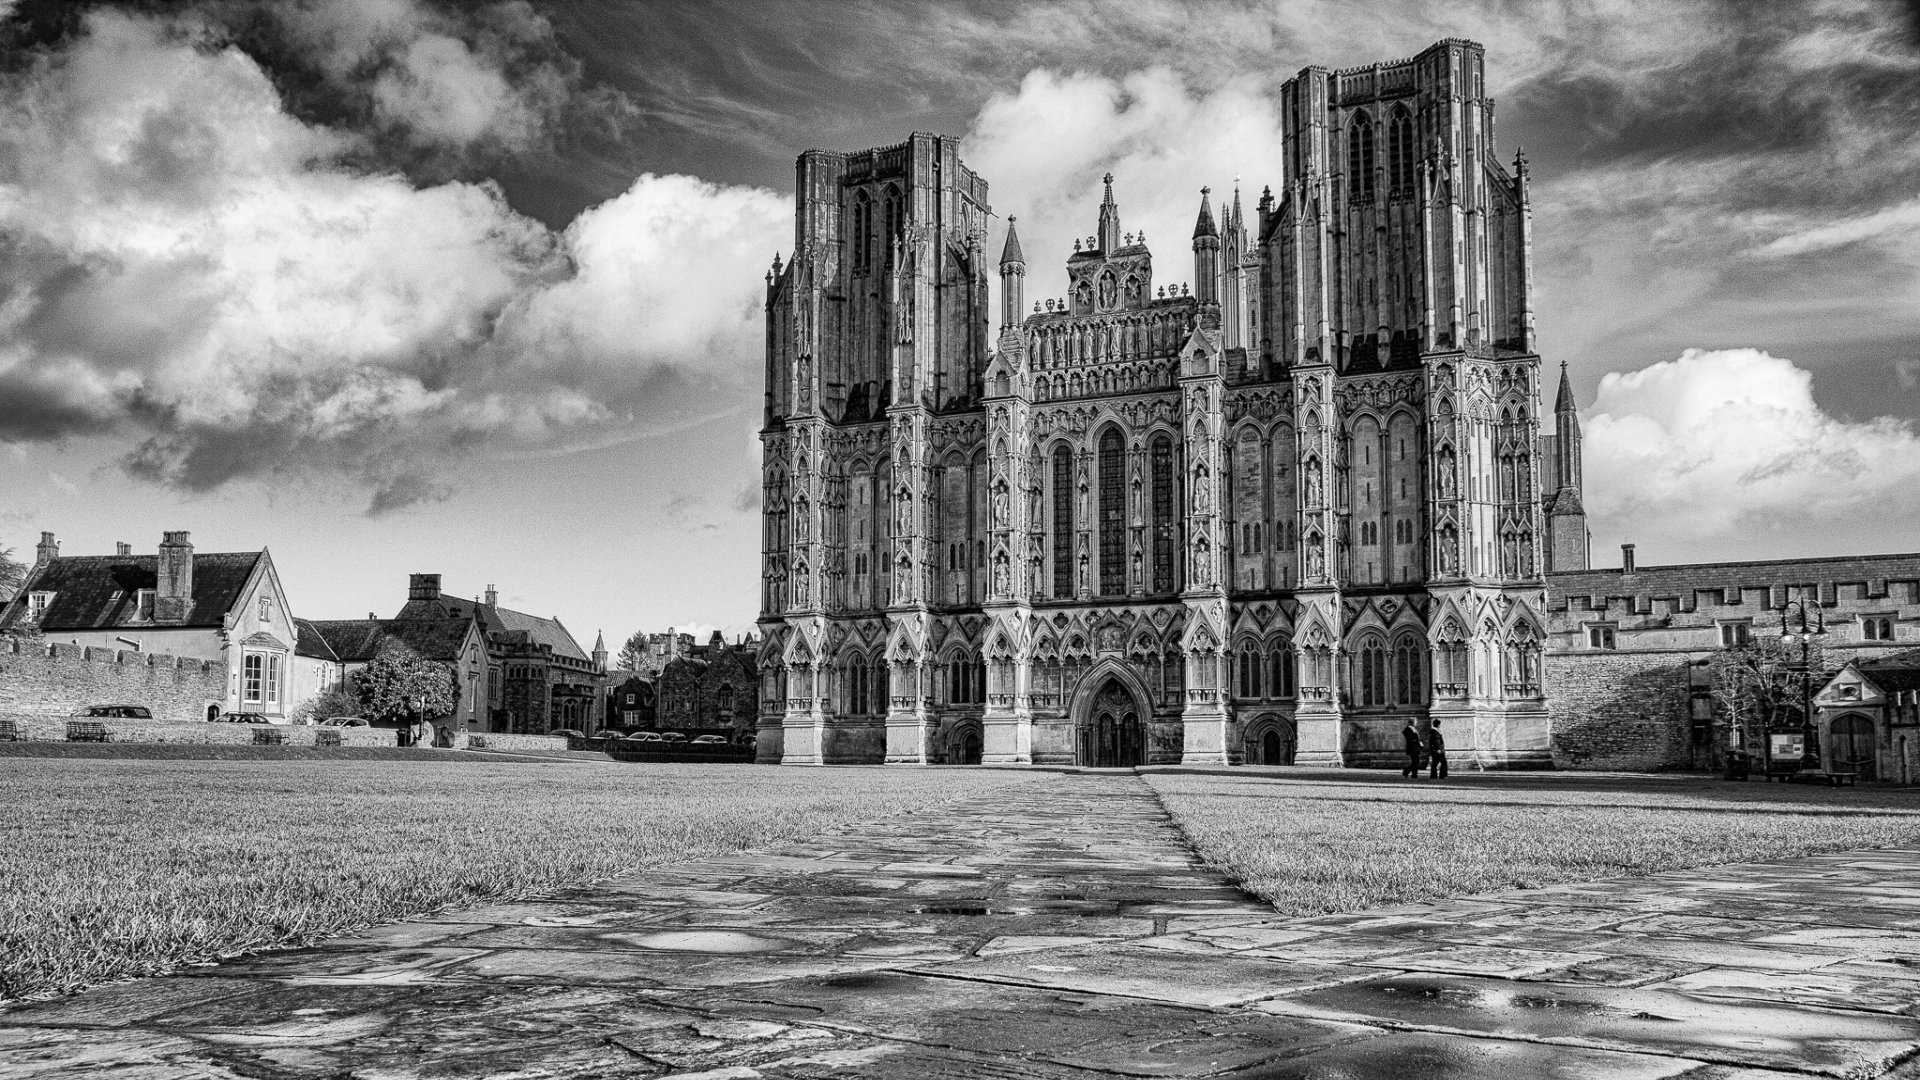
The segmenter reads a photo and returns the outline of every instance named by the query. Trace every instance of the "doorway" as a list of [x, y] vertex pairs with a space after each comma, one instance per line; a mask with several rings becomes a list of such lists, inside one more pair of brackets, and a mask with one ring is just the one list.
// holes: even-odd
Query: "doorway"
[[1866, 717], [1856, 714], [1847, 714], [1832, 721], [1829, 752], [1834, 771], [1854, 771], [1860, 780], [1876, 780], [1876, 759], [1874, 729], [1872, 722]]
[[1099, 768], [1132, 768], [1146, 762], [1145, 729], [1136, 701], [1119, 682], [1109, 679], [1095, 695], [1089, 714], [1089, 720], [1082, 734], [1081, 763]]
[[967, 765], [979, 765], [981, 761], [982, 747], [980, 733], [968, 729], [961, 738], [958, 755], [958, 764]]

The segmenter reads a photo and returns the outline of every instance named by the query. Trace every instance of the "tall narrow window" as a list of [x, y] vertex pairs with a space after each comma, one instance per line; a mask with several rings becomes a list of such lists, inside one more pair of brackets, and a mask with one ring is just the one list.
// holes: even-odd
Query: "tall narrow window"
[[1070, 597], [1073, 592], [1073, 531], [1072, 510], [1073, 506], [1071, 452], [1064, 444], [1054, 450], [1052, 469], [1053, 503], [1053, 595], [1058, 598]]
[[267, 658], [267, 672], [265, 682], [265, 704], [269, 706], [277, 706], [280, 699], [281, 667], [281, 657], [277, 654], [269, 654]]
[[1387, 698], [1386, 660], [1387, 654], [1384, 643], [1377, 639], [1368, 639], [1359, 652], [1358, 659], [1359, 665], [1357, 695], [1360, 705], [1372, 707], [1386, 704]]
[[1172, 445], [1169, 438], [1163, 435], [1154, 440], [1150, 453], [1153, 535], [1153, 592], [1166, 593], [1174, 590], [1174, 551], [1175, 531], [1172, 480]]
[[889, 187], [885, 197], [885, 231], [881, 240], [890, 247], [902, 231], [904, 214], [901, 194], [897, 189]]
[[257, 653], [246, 653], [243, 660], [243, 691], [242, 700], [247, 703], [257, 704], [263, 701], [265, 672], [265, 655]]
[[1374, 192], [1374, 169], [1375, 165], [1374, 140], [1371, 123], [1365, 114], [1359, 114], [1354, 119], [1350, 127], [1348, 163], [1349, 167], [1349, 190], [1353, 199], [1370, 199]]
[[1409, 191], [1415, 184], [1414, 158], [1414, 143], [1411, 119], [1404, 107], [1395, 110], [1389, 126], [1389, 182], [1391, 190], [1396, 193]]
[[1100, 554], [1100, 590], [1103, 595], [1120, 595], [1126, 592], [1125, 570], [1124, 454], [1123, 441], [1117, 429], [1109, 428], [1102, 437], [1099, 444], [1100, 490], [1099, 544]]

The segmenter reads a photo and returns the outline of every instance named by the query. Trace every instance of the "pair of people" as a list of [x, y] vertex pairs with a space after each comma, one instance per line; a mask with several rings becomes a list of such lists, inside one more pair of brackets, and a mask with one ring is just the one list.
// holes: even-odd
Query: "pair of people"
[[1445, 743], [1440, 721], [1432, 720], [1429, 733], [1424, 741], [1416, 722], [1410, 719], [1403, 730], [1403, 734], [1407, 763], [1402, 771], [1403, 777], [1414, 778], [1419, 776], [1425, 756], [1430, 778], [1444, 779], [1449, 774]]

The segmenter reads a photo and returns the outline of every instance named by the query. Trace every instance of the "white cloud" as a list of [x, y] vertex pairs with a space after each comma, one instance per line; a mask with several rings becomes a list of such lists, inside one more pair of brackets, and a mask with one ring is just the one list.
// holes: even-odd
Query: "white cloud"
[[1770, 257], [1789, 256], [1829, 250], [1868, 240], [1896, 240], [1920, 232], [1920, 196], [1911, 200], [1870, 213], [1852, 216], [1800, 229], [1775, 238], [1759, 248], [1757, 254]]
[[136, 474], [196, 490], [251, 476], [347, 474], [373, 490], [376, 511], [445, 496], [444, 465], [464, 457], [606, 444], [725, 411], [759, 375], [761, 272], [791, 222], [790, 200], [761, 191], [726, 188], [683, 177], [645, 177], [559, 234], [514, 211], [491, 183], [424, 186], [342, 165], [352, 137], [290, 117], [264, 71], [239, 49], [198, 47], [171, 22], [101, 11], [90, 16], [86, 36], [0, 89], [0, 109], [21, 119], [0, 131], [0, 384], [12, 407], [0, 419], [0, 440], [44, 439], [107, 430], [147, 437], [128, 460]]
[[[1245, 212], [1251, 221], [1262, 181], [1273, 178], [1282, 147], [1277, 112], [1252, 82], [1232, 81], [1212, 89], [1193, 88], [1169, 68], [1155, 68], [1116, 79], [1081, 73], [1031, 72], [1014, 93], [996, 95], [985, 104], [966, 142], [967, 163], [988, 178], [997, 212], [1016, 215], [1028, 268], [1026, 289], [1029, 301], [1065, 295], [1065, 265], [1075, 239], [1092, 235], [1097, 225], [1102, 173], [1113, 172], [1123, 232], [1146, 232], [1149, 247], [1159, 256], [1154, 275], [1161, 284], [1192, 283], [1191, 237], [1203, 186], [1212, 186], [1216, 219], [1232, 197], [1233, 179], [1241, 174], [1252, 188], [1242, 194]], [[989, 257], [998, 258], [998, 240], [988, 246]]]
[[1886, 418], [1855, 422], [1826, 413], [1813, 398], [1813, 374], [1784, 359], [1751, 348], [1713, 351], [1689, 350], [1677, 359], [1603, 377], [1593, 406], [1584, 414], [1584, 497], [1594, 527], [1630, 539], [1660, 538], [1666, 550], [1692, 554], [1659, 560], [1710, 559], [1753, 549], [1756, 536], [1766, 535], [1776, 554], [1812, 554], [1869, 549], [1878, 544], [1912, 549], [1911, 530], [1920, 523], [1920, 506], [1910, 496], [1920, 478], [1920, 439], [1908, 423]]

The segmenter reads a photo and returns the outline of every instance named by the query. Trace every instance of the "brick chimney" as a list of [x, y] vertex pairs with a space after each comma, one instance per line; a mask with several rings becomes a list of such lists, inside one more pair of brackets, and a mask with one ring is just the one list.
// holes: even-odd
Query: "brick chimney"
[[1622, 573], [1633, 573], [1635, 569], [1635, 544], [1631, 543], [1621, 544], [1622, 558]]
[[44, 530], [41, 535], [41, 539], [36, 549], [36, 560], [35, 567], [38, 568], [46, 565], [59, 556], [59, 545], [54, 533]]
[[494, 584], [489, 584], [486, 588], [484, 596], [484, 601], [486, 606], [493, 607], [497, 606], [497, 592]]
[[416, 573], [409, 576], [409, 600], [437, 601], [441, 595], [441, 575], [436, 573]]
[[122, 541], [116, 541], [116, 556], [124, 557], [132, 555], [132, 548], [130, 543]]
[[158, 550], [154, 621], [160, 624], [178, 624], [186, 622], [191, 615], [193, 591], [193, 548], [188, 531], [166, 531]]

